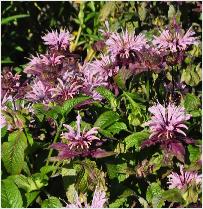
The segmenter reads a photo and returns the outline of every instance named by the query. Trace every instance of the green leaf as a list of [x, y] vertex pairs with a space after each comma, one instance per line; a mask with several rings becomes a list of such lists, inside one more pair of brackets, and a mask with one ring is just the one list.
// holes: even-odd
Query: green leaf
[[140, 131], [142, 132], [137, 132], [130, 135], [125, 138], [124, 141], [126, 145], [126, 150], [127, 150], [132, 147], [135, 147], [136, 150], [139, 151], [142, 141], [143, 141], [149, 137], [149, 133], [145, 131]]
[[201, 103], [199, 98], [193, 94], [191, 93], [189, 93], [185, 96], [184, 101], [184, 105], [185, 109], [189, 112], [195, 110], [196, 110], [200, 107]]
[[64, 103], [61, 110], [62, 115], [67, 115], [74, 107], [80, 103], [81, 103], [91, 98], [89, 97], [79, 97], [75, 98], [68, 100], [65, 102]]
[[130, 189], [129, 188], [127, 189], [120, 195], [119, 196], [114, 202], [109, 205], [109, 208], [118, 208], [124, 206], [124, 205], [127, 201], [127, 198], [132, 195], [134, 195], [134, 192]]
[[56, 197], [50, 196], [52, 197], [50, 197], [42, 202], [42, 203], [41, 207], [44, 208], [59, 208], [63, 207], [59, 199]]
[[183, 82], [183, 81], [188, 85], [193, 86], [197, 86], [200, 82], [202, 79], [201, 70], [200, 63], [197, 65], [190, 65], [185, 69], [184, 69], [182, 74], [181, 77], [181, 82]]
[[21, 208], [23, 207], [23, 203], [22, 199], [21, 194], [17, 187], [13, 181], [9, 179], [4, 179], [6, 180], [2, 180], [1, 189], [1, 206], [4, 208]]
[[3, 25], [8, 24], [8, 23], [16, 20], [22, 18], [28, 17], [31, 15], [25, 14], [19, 14], [21, 15], [16, 15], [5, 18], [4, 17], [1, 21], [1, 25]]
[[127, 163], [122, 163], [120, 164], [106, 164], [107, 166], [107, 172], [110, 179], [112, 179], [117, 178], [119, 182], [121, 182], [128, 178], [129, 176], [128, 172], [127, 172], [128, 170]]
[[34, 192], [30, 192], [25, 194], [27, 203], [26, 206], [26, 207], [30, 206], [31, 203], [36, 199], [40, 192], [41, 191], [32, 191]]
[[199, 160], [200, 158], [201, 151], [199, 147], [196, 147], [192, 145], [188, 145], [188, 150], [190, 155], [189, 156], [190, 162], [194, 162]]
[[110, 91], [104, 87], [102, 86], [99, 87], [95, 90], [106, 99], [108, 100], [113, 110], [116, 111], [117, 105], [118, 107], [117, 101], [114, 94]]
[[102, 22], [106, 20], [111, 13], [115, 10], [116, 6], [115, 2], [105, 2], [105, 3], [101, 10], [100, 11], [99, 17], [98, 19]]
[[112, 133], [113, 135], [118, 134], [121, 132], [119, 131], [126, 130], [127, 130], [127, 127], [125, 123], [121, 122], [116, 122], [107, 129], [105, 130]]
[[49, 165], [45, 165], [47, 166], [43, 166], [40, 170], [40, 171], [42, 175], [43, 176], [47, 174], [52, 171], [56, 170], [57, 168], [57, 167]]
[[99, 127], [103, 129], [105, 129], [119, 120], [119, 116], [118, 113], [116, 113], [112, 111], [109, 111], [102, 113], [98, 118], [95, 123], [94, 126], [95, 127]]
[[184, 200], [181, 194], [180, 190], [176, 189], [170, 189], [168, 190], [163, 192], [162, 195], [163, 200], [167, 200], [169, 202], [179, 202], [181, 204], [185, 203], [184, 202]]
[[26, 192], [30, 192], [33, 191], [38, 190], [44, 186], [48, 185], [47, 184], [47, 178], [48, 177], [44, 176], [46, 178], [42, 178], [38, 173], [30, 177], [27, 177], [23, 175], [16, 175], [11, 177], [14, 181], [18, 187], [26, 191]]
[[20, 173], [24, 165], [24, 152], [27, 146], [27, 140], [25, 134], [21, 131], [19, 130], [14, 132], [9, 135], [8, 142], [4, 142], [2, 146], [2, 160], [7, 171], [9, 173], [13, 175], [18, 174]]
[[160, 183], [155, 182], [153, 183], [152, 183], [148, 186], [146, 194], [146, 198], [148, 202], [148, 203], [152, 203], [152, 206], [155, 208], [161, 208], [164, 204], [164, 200], [162, 199], [162, 195], [163, 191], [160, 186]]

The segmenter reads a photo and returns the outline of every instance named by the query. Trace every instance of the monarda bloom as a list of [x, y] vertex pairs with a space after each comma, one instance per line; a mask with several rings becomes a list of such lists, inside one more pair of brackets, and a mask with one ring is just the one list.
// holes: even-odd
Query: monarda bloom
[[58, 30], [54, 31], [52, 29], [52, 32], [49, 32], [41, 38], [44, 40], [44, 44], [49, 46], [51, 50], [52, 49], [57, 50], [63, 49], [64, 50], [68, 49], [68, 48], [70, 44], [71, 39], [72, 41], [72, 36], [68, 30], [60, 30], [60, 32], [56, 31]]
[[81, 202], [78, 196], [78, 194], [76, 194], [75, 201], [76, 202], [72, 204], [68, 204], [67, 203], [66, 208], [104, 208], [105, 204], [106, 202], [107, 204], [106, 192], [101, 189], [97, 187], [96, 188], [94, 192], [93, 197], [91, 204], [87, 204], [86, 200], [85, 202]]
[[67, 100], [68, 99], [72, 98], [79, 93], [79, 91], [82, 86], [83, 85], [79, 85], [77, 81], [70, 81], [70, 80], [66, 82], [65, 82], [62, 80], [58, 78], [59, 79], [57, 79], [59, 83], [58, 83], [56, 87], [54, 88], [49, 89], [50, 94], [51, 92], [52, 98], [56, 98], [56, 100], [63, 101]]
[[84, 78], [83, 79], [83, 86], [82, 90], [86, 95], [90, 96], [95, 100], [102, 100], [102, 96], [98, 93], [97, 92], [95, 89], [100, 86], [108, 86], [108, 83], [105, 78], [104, 75], [96, 70], [92, 69], [91, 65], [89, 64], [85, 64], [83, 67]]
[[198, 173], [194, 171], [184, 171], [184, 168], [182, 164], [180, 167], [180, 174], [173, 172], [168, 176], [169, 182], [168, 180], [169, 189], [177, 188], [181, 190], [184, 190], [191, 186], [192, 182], [193, 183], [197, 185], [201, 184], [202, 180], [200, 179], [202, 178], [200, 174], [199, 176]]
[[136, 51], [140, 51], [146, 44], [146, 40], [144, 36], [145, 35], [140, 34], [137, 36], [133, 33], [129, 33], [126, 29], [125, 33], [123, 30], [122, 33], [116, 33], [118, 32], [111, 33], [110, 37], [106, 40], [107, 49], [110, 54], [113, 57], [111, 58], [115, 58], [118, 56], [122, 58], [127, 58], [129, 57], [131, 52]]
[[84, 128], [82, 132], [81, 130], [81, 117], [78, 112], [77, 120], [76, 125], [77, 123], [77, 130], [74, 130], [70, 125], [64, 124], [64, 126], [68, 131], [61, 134], [62, 142], [60, 143], [56, 143], [51, 145], [51, 148], [53, 148], [59, 151], [57, 158], [60, 160], [82, 156], [90, 156], [95, 157], [95, 158], [108, 156], [108, 153], [101, 149], [96, 147], [95, 143], [99, 141], [100, 139], [96, 136], [98, 132], [98, 127], [94, 127], [88, 131], [87, 132]]
[[108, 56], [101, 55], [101, 59], [97, 59], [93, 61], [90, 65], [92, 69], [93, 70], [97, 71], [99, 73], [103, 76], [104, 76], [105, 80], [106, 80], [110, 77], [111, 77], [115, 76], [118, 72], [119, 68], [118, 66], [114, 66], [114, 60], [110, 60], [112, 59]]
[[186, 121], [190, 119], [191, 115], [187, 114], [186, 113], [184, 108], [179, 106], [175, 106], [174, 104], [170, 103], [169, 104], [166, 108], [160, 104], [155, 105], [149, 108], [149, 112], [153, 114], [150, 121], [145, 124], [146, 125], [150, 127], [151, 134], [149, 139], [143, 142], [142, 147], [150, 146], [157, 143], [160, 143], [165, 151], [169, 152], [177, 156], [177, 158], [183, 161], [183, 157], [185, 153], [185, 150], [181, 142], [181, 141], [185, 143], [191, 143], [191, 140], [187, 137], [185, 132], [188, 128], [185, 124]]
[[197, 44], [197, 38], [192, 36], [195, 34], [192, 30], [191, 27], [184, 35], [184, 32], [180, 29], [175, 29], [174, 31], [167, 29], [163, 31], [159, 37], [154, 37], [153, 43], [159, 50], [164, 51], [168, 50], [169, 51], [174, 52], [185, 51], [190, 45]]
[[35, 81], [31, 86], [32, 90], [27, 93], [25, 97], [26, 97], [27, 100], [34, 102], [40, 102], [47, 103], [51, 101], [50, 99], [50, 95], [49, 90], [50, 88], [43, 83], [43, 82], [39, 80], [40, 81]]

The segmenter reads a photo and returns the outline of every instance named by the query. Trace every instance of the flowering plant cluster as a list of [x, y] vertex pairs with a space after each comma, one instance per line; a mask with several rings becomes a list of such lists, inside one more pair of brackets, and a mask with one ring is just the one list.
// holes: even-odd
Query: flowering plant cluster
[[202, 180], [201, 171], [201, 103], [199, 95], [194, 86], [184, 77], [186, 61], [193, 51], [200, 46], [200, 38], [191, 27], [185, 31], [175, 17], [166, 27], [150, 37], [146, 31], [139, 33], [123, 28], [119, 31], [113, 30], [107, 20], [104, 28], [100, 30], [100, 39], [94, 43], [94, 57], [87, 59], [74, 45], [77, 38], [67, 29], [51, 30], [42, 35], [43, 44], [48, 50], [44, 53], [37, 53], [31, 56], [22, 74], [14, 74], [11, 68], [3, 68], [1, 78], [1, 123], [2, 145], [2, 207], [62, 207], [73, 208], [138, 207], [201, 207], [201, 184]]

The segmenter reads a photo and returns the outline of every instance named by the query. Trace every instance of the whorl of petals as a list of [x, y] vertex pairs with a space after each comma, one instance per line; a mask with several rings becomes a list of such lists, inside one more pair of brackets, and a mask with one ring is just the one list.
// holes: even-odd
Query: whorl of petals
[[71, 149], [74, 149], [85, 150], [89, 148], [89, 147], [95, 139], [96, 140], [100, 140], [99, 138], [95, 136], [98, 132], [97, 130], [100, 128], [96, 127], [95, 127], [87, 131], [84, 128], [82, 132], [81, 133], [80, 127], [81, 121], [81, 117], [78, 112], [77, 120], [76, 125], [77, 123], [77, 130], [75, 131], [70, 125], [64, 124], [64, 126], [68, 131], [61, 134], [62, 138], [66, 140], [67, 140], [68, 145], [71, 151]]
[[196, 33], [194, 33], [191, 28], [184, 34], [181, 30], [179, 30], [175, 32], [171, 32], [171, 31], [167, 29], [163, 31], [159, 37], [155, 36], [154, 37], [153, 44], [160, 50], [164, 50], [162, 51], [169, 50], [172, 52], [183, 51], [187, 49], [188, 47], [189, 46], [195, 44], [195, 45], [198, 44], [197, 39], [197, 38], [192, 36]]
[[116, 32], [112, 33], [111, 33], [110, 37], [106, 40], [106, 44], [108, 48], [107, 47], [108, 53], [109, 51], [111, 55], [114, 59], [117, 55], [119, 55], [124, 58], [128, 58], [130, 54], [130, 51], [138, 51], [142, 49], [146, 44], [146, 40], [143, 34], [139, 34], [137, 37], [134, 33], [129, 33], [126, 29], [125, 33], [123, 30], [121, 34]]
[[53, 49], [57, 50], [62, 49], [66, 50], [69, 46], [70, 44], [71, 39], [72, 41], [72, 36], [68, 30], [60, 30], [60, 32], [56, 31], [58, 30], [54, 31], [52, 29], [52, 31], [47, 33], [46, 35], [42, 36], [43, 41], [44, 39], [44, 44], [47, 45], [52, 49]]
[[42, 102], [44, 103], [49, 102], [49, 97], [48, 99], [49, 91], [49, 87], [45, 85], [44, 84], [43, 82], [39, 80], [40, 81], [35, 81], [33, 85], [31, 86], [32, 90], [31, 91], [27, 93], [25, 97], [29, 100], [33, 102]]
[[169, 182], [168, 180], [169, 188], [170, 189], [176, 188], [180, 189], [184, 189], [188, 188], [191, 184], [193, 182], [197, 185], [201, 183], [202, 181], [202, 176], [200, 175], [198, 175], [198, 173], [194, 171], [184, 171], [183, 166], [182, 164], [180, 167], [180, 174], [173, 172], [168, 176]]
[[155, 105], [149, 108], [149, 113], [150, 111], [153, 115], [150, 121], [145, 124], [150, 127], [151, 133], [150, 138], [153, 136], [157, 136], [158, 138], [162, 136], [164, 136], [168, 139], [172, 138], [176, 133], [186, 136], [186, 135], [183, 129], [188, 129], [186, 125], [185, 126], [184, 122], [190, 119], [191, 115], [187, 114], [186, 113], [184, 108], [179, 106], [175, 106], [175, 105], [171, 103], [166, 107], [165, 107], [160, 104]]

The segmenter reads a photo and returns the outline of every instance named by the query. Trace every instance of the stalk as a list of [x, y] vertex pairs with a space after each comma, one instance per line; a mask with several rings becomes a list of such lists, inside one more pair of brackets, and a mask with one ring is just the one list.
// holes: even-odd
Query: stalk
[[[64, 123], [65, 119], [64, 116], [61, 120], [60, 124], [57, 129], [57, 132], [54, 138], [53, 143], [56, 143], [57, 140], [61, 131], [63, 123]], [[52, 152], [53, 152], [53, 151], [52, 147], [49, 151], [48, 158], [47, 159], [46, 166], [49, 164]]]

